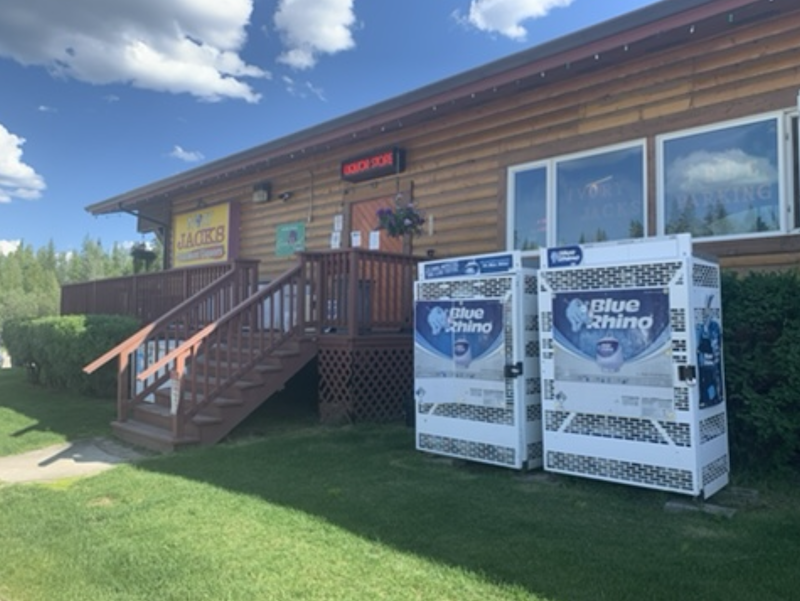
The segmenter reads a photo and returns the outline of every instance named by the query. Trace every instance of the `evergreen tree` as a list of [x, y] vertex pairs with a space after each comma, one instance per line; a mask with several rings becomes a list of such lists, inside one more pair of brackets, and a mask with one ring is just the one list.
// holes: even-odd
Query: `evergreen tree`
[[[37, 250], [23, 242], [17, 249], [6, 255], [0, 254], [0, 335], [2, 331], [2, 322], [16, 318], [32, 318], [58, 314], [60, 305], [60, 294], [62, 285], [112, 277], [128, 276], [133, 274], [133, 261], [127, 246], [115, 243], [107, 253], [100, 242], [88, 236], [83, 241], [80, 251], [58, 252], [52, 240], [45, 246]], [[160, 268], [163, 250], [159, 244], [154, 247], [159, 257], [151, 268], [154, 272]]]

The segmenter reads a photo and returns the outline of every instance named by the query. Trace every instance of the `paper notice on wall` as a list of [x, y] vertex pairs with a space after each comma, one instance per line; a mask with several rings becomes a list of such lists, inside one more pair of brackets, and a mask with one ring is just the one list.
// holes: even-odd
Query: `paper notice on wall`
[[380, 250], [380, 235], [381, 235], [379, 230], [372, 230], [369, 235], [369, 250]]
[[360, 248], [362, 245], [362, 240], [361, 231], [351, 231], [351, 248]]

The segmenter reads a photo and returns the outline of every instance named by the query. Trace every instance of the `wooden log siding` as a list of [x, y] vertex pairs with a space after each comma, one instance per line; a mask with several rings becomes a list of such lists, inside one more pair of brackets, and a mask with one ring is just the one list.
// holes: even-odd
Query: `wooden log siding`
[[[449, 112], [443, 106], [440, 117], [417, 126], [404, 127], [370, 139], [237, 180], [234, 194], [232, 184], [212, 187], [211, 198], [242, 202], [241, 256], [260, 260], [262, 277], [274, 278], [296, 260], [275, 256], [275, 229], [278, 224], [301, 221], [305, 222], [307, 250], [329, 249], [334, 214], [342, 213], [347, 220], [349, 203], [393, 193], [397, 186], [412, 188], [415, 202], [434, 219], [434, 234], [419, 236], [413, 243], [418, 255], [434, 247], [437, 258], [505, 249], [506, 193], [507, 167], [638, 139], [647, 139], [648, 235], [656, 234], [656, 172], [655, 140], [658, 135], [697, 126], [794, 107], [800, 82], [800, 9], [773, 18], [735, 27], [714, 36], [703, 35], [703, 27], [670, 48], [657, 50], [636, 43], [606, 53], [595, 62], [569, 66], [574, 76], [551, 82], [568, 67], [563, 64], [540, 78], [519, 81], [519, 92]], [[800, 260], [800, 244], [793, 235], [728, 242], [702, 243], [706, 251], [719, 253], [726, 265], [781, 266]], [[407, 150], [407, 172], [354, 185], [339, 180], [339, 162], [348, 156], [394, 144]], [[266, 178], [273, 183], [273, 191], [292, 190], [295, 196], [286, 204], [278, 200], [256, 205], [250, 201], [252, 185]], [[176, 207], [189, 209], [203, 191], [186, 196]], [[611, 68], [602, 67], [609, 59], [629, 58]], [[344, 230], [342, 244], [349, 245], [348, 230]]]

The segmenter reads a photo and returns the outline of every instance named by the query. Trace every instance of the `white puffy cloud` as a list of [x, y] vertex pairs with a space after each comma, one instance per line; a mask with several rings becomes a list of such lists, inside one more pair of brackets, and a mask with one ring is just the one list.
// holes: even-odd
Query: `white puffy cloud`
[[569, 6], [574, 0], [471, 0], [469, 12], [465, 17], [459, 10], [454, 13], [454, 17], [461, 22], [486, 32], [498, 33], [514, 40], [525, 40], [528, 32], [522, 24], [526, 20], [544, 17], [553, 9]]
[[333, 54], [353, 48], [355, 44], [352, 33], [357, 21], [353, 9], [353, 0], [280, 0], [274, 18], [274, 24], [281, 37], [285, 50], [276, 60], [298, 70], [313, 68], [321, 54]]
[[777, 169], [764, 157], [749, 155], [741, 149], [737, 148], [720, 152], [696, 151], [674, 161], [667, 174], [668, 186], [673, 190], [688, 194], [694, 194], [725, 187], [768, 185], [776, 182], [778, 177]]
[[26, 0], [22, 2], [0, 2], [0, 56], [9, 57], [24, 65], [44, 65], [54, 74], [94, 84], [128, 83], [140, 88], [173, 93], [188, 93], [208, 101], [235, 98], [257, 103], [259, 96], [245, 80], [269, 76], [259, 68], [245, 63], [238, 54], [246, 40], [245, 28], [250, 21], [254, 0], [147, 0], [125, 1], [95, 0]]
[[175, 145], [169, 155], [170, 156], [186, 162], [197, 162], [202, 160], [205, 158], [202, 152], [196, 151], [188, 151], [183, 148], [179, 145]]
[[22, 147], [26, 140], [10, 132], [0, 123], [0, 203], [9, 203], [13, 198], [28, 199], [36, 199], [40, 197], [42, 192], [46, 187], [44, 180], [34, 169], [22, 161]]
[[16, 251], [20, 246], [22, 240], [0, 240], [0, 255], [6, 256]]

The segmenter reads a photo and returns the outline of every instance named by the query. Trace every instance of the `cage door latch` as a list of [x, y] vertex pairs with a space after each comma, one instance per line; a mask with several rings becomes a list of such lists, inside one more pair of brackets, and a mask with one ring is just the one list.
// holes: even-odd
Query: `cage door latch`
[[687, 385], [692, 386], [696, 383], [697, 378], [696, 367], [693, 365], [679, 365], [678, 368], [678, 376], [680, 381], [685, 382]]
[[523, 373], [523, 365], [521, 361], [514, 364], [504, 366], [504, 378], [515, 378], [521, 376]]

